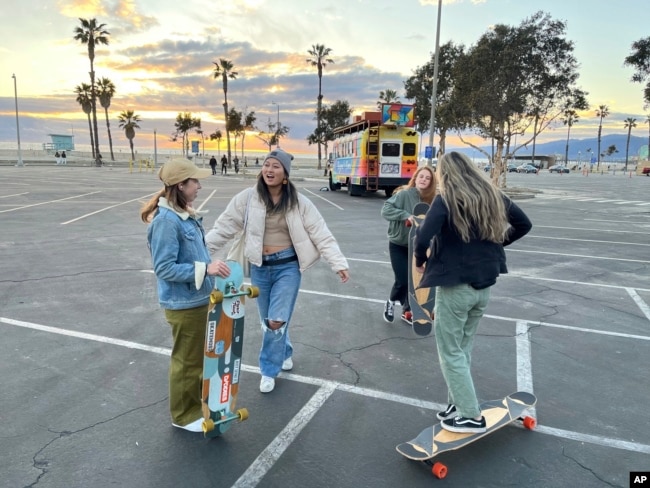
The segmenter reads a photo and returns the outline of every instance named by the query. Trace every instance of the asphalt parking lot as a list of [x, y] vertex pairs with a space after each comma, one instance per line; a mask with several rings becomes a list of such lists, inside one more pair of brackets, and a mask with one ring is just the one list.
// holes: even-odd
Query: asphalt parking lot
[[[473, 372], [480, 400], [497, 399], [520, 389], [536, 393], [538, 428], [532, 432], [510, 426], [461, 450], [439, 456], [450, 470], [446, 480], [435, 480], [425, 465], [404, 459], [394, 447], [416, 436], [446, 403], [446, 390], [437, 362], [434, 336], [420, 338], [402, 323], [385, 324], [381, 311], [392, 281], [385, 224], [378, 213], [386, 197], [378, 193], [355, 198], [343, 192], [320, 191], [326, 182], [318, 178], [296, 178], [297, 187], [314, 201], [351, 263], [351, 282], [344, 284], [322, 263], [305, 273], [291, 329], [295, 365], [292, 373], [283, 373], [271, 395], [260, 394], [257, 358], [261, 337], [254, 300], [248, 303], [243, 372], [238, 405], [248, 407], [250, 419], [231, 428], [223, 437], [211, 440], [171, 427], [167, 402], [167, 373], [171, 335], [158, 304], [146, 239], [146, 225], [139, 220], [139, 205], [161, 187], [152, 173], [130, 173], [124, 168], [56, 167], [0, 167], [1, 276], [0, 281], [0, 369], [0, 467], [2, 486], [13, 487], [306, 487], [397, 487], [452, 486], [627, 487], [631, 471], [650, 471], [650, 423], [646, 421], [650, 387], [650, 178], [624, 175], [508, 174], [509, 186], [534, 190], [535, 197], [516, 201], [534, 221], [532, 233], [506, 250], [510, 274], [500, 277], [475, 342]], [[219, 176], [206, 180], [196, 205], [210, 211], [205, 220], [208, 228], [234, 194], [252, 183], [252, 179]]]

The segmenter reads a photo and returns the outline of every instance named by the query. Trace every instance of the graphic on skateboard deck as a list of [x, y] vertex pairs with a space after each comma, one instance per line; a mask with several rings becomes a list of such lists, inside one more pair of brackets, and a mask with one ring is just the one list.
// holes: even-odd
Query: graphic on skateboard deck
[[417, 228], [423, 220], [429, 208], [428, 204], [422, 202], [415, 205], [413, 213], [413, 224], [409, 220], [406, 224], [410, 226], [408, 248], [408, 298], [411, 309], [411, 317], [413, 324], [413, 330], [417, 335], [425, 336], [431, 333], [433, 322], [433, 313], [435, 301], [435, 288], [418, 288], [423, 275], [416, 270], [416, 263], [413, 255], [414, 247], [414, 242]]
[[433, 474], [440, 479], [444, 478], [447, 473], [447, 468], [443, 463], [430, 461], [432, 458], [444, 452], [455, 450], [465, 446], [517, 420], [522, 420], [524, 427], [531, 430], [536, 427], [536, 419], [526, 415], [526, 411], [532, 408], [536, 403], [537, 399], [533, 394], [526, 392], [517, 392], [499, 400], [488, 401], [480, 405], [482, 413], [486, 420], [487, 428], [486, 432], [480, 433], [454, 433], [446, 430], [438, 423], [423, 430], [416, 438], [396, 446], [397, 452], [410, 459], [424, 462], [432, 467]]
[[257, 287], [243, 286], [243, 270], [237, 261], [227, 261], [231, 273], [227, 278], [217, 277], [215, 286], [210, 295], [211, 308], [208, 314], [205, 339], [202, 396], [202, 407], [204, 419], [202, 426], [205, 437], [216, 437], [226, 432], [234, 420], [241, 421], [248, 419], [248, 411], [244, 408], [234, 411], [239, 387], [244, 328], [245, 296], [253, 298], [259, 295]]

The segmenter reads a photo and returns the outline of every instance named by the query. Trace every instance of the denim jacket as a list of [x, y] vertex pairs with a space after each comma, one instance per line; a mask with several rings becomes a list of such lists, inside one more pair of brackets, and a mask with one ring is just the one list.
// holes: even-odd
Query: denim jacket
[[202, 225], [202, 218], [192, 216], [186, 212], [179, 213], [168, 206], [165, 199], [161, 198], [159, 208], [148, 229], [148, 242], [152, 257], [154, 271], [157, 277], [159, 302], [163, 308], [171, 310], [189, 309], [207, 304], [214, 284], [214, 278], [206, 276], [205, 272], [207, 265], [211, 260], [205, 241], [205, 232]]

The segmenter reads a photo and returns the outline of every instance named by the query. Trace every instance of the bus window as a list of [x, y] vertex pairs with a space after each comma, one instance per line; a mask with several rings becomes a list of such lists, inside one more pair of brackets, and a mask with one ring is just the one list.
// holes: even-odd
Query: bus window
[[399, 157], [400, 155], [400, 144], [398, 143], [383, 143], [382, 146], [382, 156], [393, 157]]
[[414, 143], [405, 143], [403, 147], [403, 155], [406, 156], [415, 156], [416, 154], [416, 144]]

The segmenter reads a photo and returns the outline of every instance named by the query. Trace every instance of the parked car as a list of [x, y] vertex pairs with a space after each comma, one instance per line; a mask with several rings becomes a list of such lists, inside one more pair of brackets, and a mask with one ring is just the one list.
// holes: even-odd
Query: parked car
[[517, 165], [513, 163], [509, 163], [507, 166], [507, 172], [517, 172]]
[[565, 166], [561, 164], [557, 164], [550, 167], [549, 168], [549, 172], [552, 173], [554, 172], [559, 173], [570, 173], [570, 169]]
[[484, 169], [485, 172], [490, 172], [491, 168], [491, 165], [489, 164], [485, 166]]
[[520, 173], [537, 173], [538, 169], [538, 168], [530, 164], [524, 164], [518, 167], [517, 168], [517, 172]]
[[650, 176], [650, 166], [648, 167], [644, 167], [642, 170], [642, 174], [648, 176]]

